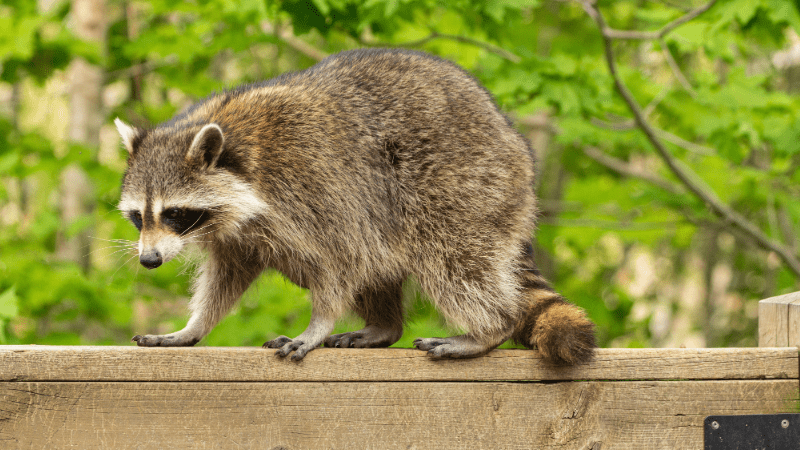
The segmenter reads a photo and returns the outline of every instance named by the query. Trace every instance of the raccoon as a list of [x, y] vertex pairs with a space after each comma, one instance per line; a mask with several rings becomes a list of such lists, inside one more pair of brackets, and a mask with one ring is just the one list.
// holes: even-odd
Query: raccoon
[[[138, 254], [141, 265], [151, 270], [174, 258], [188, 243], [200, 246], [208, 255], [196, 276], [187, 327], [168, 335], [138, 335], [132, 338], [140, 346], [192, 346], [202, 339], [224, 316], [255, 279], [267, 268], [276, 269], [297, 285], [310, 289], [313, 310], [308, 328], [296, 338], [281, 336], [263, 345], [297, 361], [322, 344], [328, 347], [388, 347], [402, 336], [404, 321], [402, 282], [412, 276], [449, 323], [467, 332], [455, 337], [415, 339], [414, 346], [435, 359], [478, 357], [510, 339], [538, 351], [552, 363], [576, 364], [590, 360], [595, 346], [594, 327], [582, 311], [551, 289], [535, 267], [531, 243], [537, 209], [533, 188], [534, 158], [531, 149], [480, 83], [456, 64], [421, 52], [393, 49], [350, 50], [327, 58], [309, 69], [210, 95], [169, 121], [148, 130], [114, 120], [129, 155], [118, 209], [139, 229]], [[347, 311], [354, 311], [366, 321], [362, 330], [330, 335], [337, 319]]]

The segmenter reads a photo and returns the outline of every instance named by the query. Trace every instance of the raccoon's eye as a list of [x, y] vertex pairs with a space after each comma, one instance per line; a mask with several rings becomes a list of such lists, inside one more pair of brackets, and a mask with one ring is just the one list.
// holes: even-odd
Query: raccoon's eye
[[209, 217], [209, 212], [202, 210], [176, 208], [168, 208], [162, 212], [161, 216], [163, 222], [177, 233], [182, 235], [201, 226]]
[[175, 220], [182, 216], [183, 211], [181, 209], [177, 208], [170, 208], [166, 210], [165, 210], [163, 214], [163, 216], [169, 219]]
[[142, 217], [140, 212], [136, 211], [132, 211], [128, 213], [128, 217], [129, 219], [139, 231], [141, 231], [143, 222], [142, 221]]

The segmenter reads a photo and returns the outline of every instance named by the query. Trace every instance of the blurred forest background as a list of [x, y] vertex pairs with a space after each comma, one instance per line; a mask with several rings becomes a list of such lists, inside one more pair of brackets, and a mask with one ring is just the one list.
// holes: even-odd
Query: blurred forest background
[[[188, 257], [147, 272], [118, 240], [137, 240], [137, 231], [115, 210], [126, 156], [112, 122], [115, 117], [145, 128], [165, 120], [211, 92], [309, 67], [325, 56], [348, 48], [395, 46], [425, 50], [461, 64], [484, 83], [538, 152], [538, 189], [542, 212], [535, 245], [541, 268], [557, 289], [586, 310], [596, 324], [603, 347], [756, 346], [757, 300], [800, 289], [800, 0], [616, 0], [610, 1], [506, 0], [248, 0], [237, 2], [225, 0], [0, 0], [0, 343], [77, 344], [126, 344], [134, 333], [168, 333], [184, 327], [193, 265]], [[201, 345], [257, 345], [280, 334], [295, 336], [306, 327], [311, 312], [306, 293], [275, 273], [267, 273]], [[409, 324], [399, 346], [409, 347], [414, 337], [451, 333], [428, 304], [412, 294]], [[344, 319], [336, 332], [359, 327], [358, 318]]]

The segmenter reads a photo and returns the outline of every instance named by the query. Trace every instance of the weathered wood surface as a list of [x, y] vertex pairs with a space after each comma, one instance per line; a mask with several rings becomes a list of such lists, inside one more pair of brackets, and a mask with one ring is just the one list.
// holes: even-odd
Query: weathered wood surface
[[759, 347], [781, 347], [790, 346], [795, 347], [800, 346], [800, 291], [789, 294], [769, 298], [759, 301]]
[[459, 361], [431, 361], [423, 352], [406, 349], [317, 349], [299, 363], [274, 357], [274, 352], [255, 348], [180, 348], [0, 346], [0, 449], [55, 448], [247, 448], [296, 450], [324, 448], [425, 449], [519, 448], [554, 449], [702, 449], [703, 419], [711, 414], [751, 414], [796, 411], [800, 385], [797, 348], [692, 349], [599, 349], [593, 362], [569, 369], [545, 364], [534, 350], [497, 350], [482, 358]]
[[274, 351], [257, 348], [214, 348], [210, 347], [180, 348], [17, 346], [0, 346], [0, 381], [136, 381], [145, 382], [168, 381], [465, 381], [592, 380], [694, 380], [777, 379], [798, 378], [798, 354], [795, 348], [653, 349], [598, 349], [594, 362], [574, 367], [552, 366], [542, 361], [537, 352], [528, 350], [496, 350], [481, 358], [465, 360], [432, 361], [421, 351], [409, 349], [318, 349], [310, 352], [300, 364], [274, 356]]
[[786, 400], [797, 396], [797, 380], [653, 381], [615, 382], [589, 381], [538, 383], [490, 382], [473, 383], [325, 382], [259, 382], [253, 383], [7, 382], [0, 383], [0, 448], [153, 449], [167, 448], [358, 449], [698, 449], [703, 447], [703, 420], [707, 415], [769, 413], [791, 409]]

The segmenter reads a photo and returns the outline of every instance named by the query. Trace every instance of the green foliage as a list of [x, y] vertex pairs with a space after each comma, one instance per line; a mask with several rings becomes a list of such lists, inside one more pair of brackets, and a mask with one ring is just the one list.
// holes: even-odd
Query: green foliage
[[36, 10], [36, 3], [25, 1], [4, 1], [0, 5], [0, 67], [0, 80], [6, 82], [17, 82], [24, 76], [30, 77], [41, 83], [49, 77], [54, 69], [63, 68], [72, 58], [81, 57], [91, 61], [99, 61], [99, 49], [95, 46], [89, 46], [76, 39], [61, 26], [69, 10], [68, 5], [64, 4], [47, 14], [39, 14]]
[[[797, 276], [716, 216], [673, 177], [642, 134], [630, 126], [630, 111], [617, 93], [607, 69], [599, 29], [578, 3], [505, 0], [460, 0], [446, 4], [431, 0], [365, 0], [204, 1], [156, 0], [129, 2], [135, 11], [109, 2], [107, 39], [102, 49], [74, 37], [68, 28], [69, 2], [41, 14], [33, 2], [3, 0], [0, 4], [0, 79], [6, 87], [55, 82], [69, 62], [79, 57], [103, 67], [109, 92], [123, 91], [122, 100], [110, 102], [107, 124], [115, 115], [142, 126], [166, 120], [190, 102], [218, 90], [310, 66], [318, 55], [363, 46], [411, 46], [452, 59], [476, 75], [513, 119], [542, 114], [556, 132], [540, 153], [540, 192], [544, 213], [536, 241], [542, 267], [558, 289], [585, 309], [598, 326], [602, 345], [638, 346], [676, 344], [658, 328], [664, 313], [676, 325], [682, 317], [689, 321], [683, 336], [703, 335], [708, 345], [753, 344], [752, 300], [797, 289]], [[19, 212], [0, 227], [0, 334], [1, 342], [121, 344], [134, 333], [172, 331], [183, 325], [193, 263], [171, 263], [153, 272], [138, 268], [126, 243], [106, 240], [136, 241], [136, 231], [115, 210], [124, 153], [102, 160], [95, 149], [65, 144], [46, 131], [57, 123], [22, 124], [10, 117], [0, 121], [0, 210]], [[678, 161], [698, 174], [699, 181], [773, 239], [791, 247], [799, 229], [800, 100], [786, 89], [787, 75], [770, 64], [771, 55], [787, 46], [789, 30], [800, 30], [798, 3], [779, 0], [728, 0], [666, 34], [662, 40], [618, 42], [614, 48], [622, 79], [642, 106]], [[279, 334], [296, 335], [306, 326], [310, 313], [308, 294], [274, 273], [267, 273], [205, 341], [205, 345], [256, 345]], [[622, 30], [655, 30], [686, 13], [672, 4], [697, 7], [696, 1], [644, 2], [621, 0], [599, 4], [611, 28]], [[57, 207], [60, 173], [75, 163], [84, 169], [94, 184], [95, 206], [84, 218], [64, 225]], [[416, 297], [401, 346], [409, 346], [414, 337], [451, 334], [428, 303]], [[89, 271], [58, 256], [59, 240], [90, 229], [96, 237], [85, 251], [93, 255]], [[675, 193], [596, 163], [582, 151], [589, 146], [677, 187]], [[728, 270], [733, 274], [717, 300], [707, 295], [700, 305], [682, 300], [681, 287], [696, 283], [695, 291], [711, 292], [715, 273]], [[648, 260], [657, 281], [642, 282], [641, 261]], [[360, 325], [353, 317], [337, 325], [337, 333]], [[668, 56], [686, 78], [687, 88], [667, 60]], [[284, 35], [289, 26], [302, 47]], [[49, 108], [45, 103], [26, 108]]]
[[14, 318], [18, 315], [18, 298], [16, 294], [16, 288], [13, 286], [0, 294], [0, 344], [6, 344], [6, 331], [5, 331], [8, 321]]

